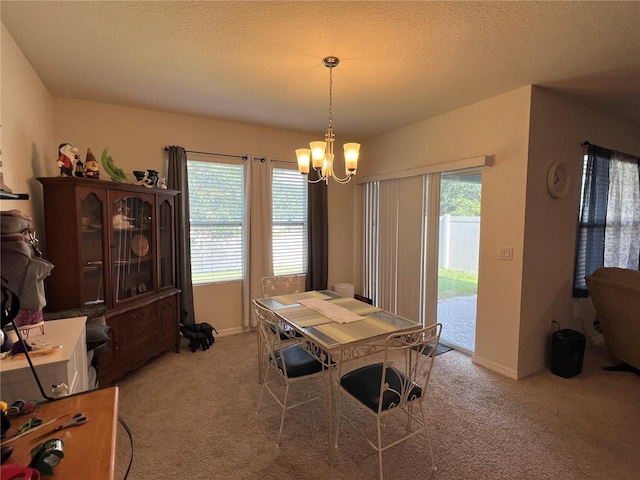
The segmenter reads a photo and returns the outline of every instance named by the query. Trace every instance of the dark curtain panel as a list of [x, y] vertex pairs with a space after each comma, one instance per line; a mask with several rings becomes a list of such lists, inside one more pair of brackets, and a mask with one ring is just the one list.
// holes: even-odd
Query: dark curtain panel
[[[308, 263], [306, 277], [306, 290], [323, 290], [327, 288], [328, 276], [328, 223], [327, 186], [325, 182], [320, 182], [308, 185]], [[308, 176], [312, 180], [317, 179], [317, 173], [312, 168]]]
[[168, 175], [167, 184], [169, 189], [177, 190], [181, 193], [176, 197], [176, 242], [177, 286], [182, 292], [180, 296], [180, 321], [184, 324], [195, 324], [193, 297], [190, 250], [189, 196], [188, 192], [187, 157], [185, 149], [179, 146], [169, 146], [168, 151]]
[[576, 255], [573, 297], [588, 297], [588, 291], [584, 277], [591, 274], [598, 268], [604, 265], [604, 244], [609, 184], [609, 162], [612, 152], [607, 149], [589, 144], [588, 148], [584, 174], [584, 188], [578, 229]]

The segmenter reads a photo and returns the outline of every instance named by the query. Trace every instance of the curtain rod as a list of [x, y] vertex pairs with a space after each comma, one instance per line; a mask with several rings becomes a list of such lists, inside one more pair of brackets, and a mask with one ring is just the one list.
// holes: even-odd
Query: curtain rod
[[593, 147], [600, 150], [610, 154], [616, 153], [629, 156], [638, 158], [638, 156], [636, 155], [627, 153], [612, 149], [592, 144], [590, 142], [586, 141], [581, 145], [584, 147]]
[[[239, 155], [225, 154], [212, 152], [198, 151], [189, 150], [185, 149], [186, 154], [187, 153], [192, 153], [206, 155], [217, 156], [233, 158], [239, 158], [246, 161], [249, 157], [246, 155]], [[168, 151], [169, 147], [165, 146], [163, 151]]]

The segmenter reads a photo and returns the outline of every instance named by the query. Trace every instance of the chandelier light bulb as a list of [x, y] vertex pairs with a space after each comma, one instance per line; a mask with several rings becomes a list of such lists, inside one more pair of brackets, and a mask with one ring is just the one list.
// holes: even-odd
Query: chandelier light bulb
[[323, 167], [325, 156], [326, 142], [322, 141], [314, 141], [310, 143], [311, 155], [313, 163], [313, 168], [319, 168]]
[[347, 143], [342, 147], [344, 147], [345, 167], [347, 171], [355, 171], [357, 167], [357, 163], [359, 155], [360, 144], [356, 143]]
[[322, 165], [321, 172], [322, 177], [329, 178], [332, 174], [332, 166], [334, 158], [334, 155], [330, 154], [326, 154]]
[[309, 173], [311, 150], [309, 149], [298, 149], [294, 152], [296, 152], [299, 170], [300, 173], [307, 174]]

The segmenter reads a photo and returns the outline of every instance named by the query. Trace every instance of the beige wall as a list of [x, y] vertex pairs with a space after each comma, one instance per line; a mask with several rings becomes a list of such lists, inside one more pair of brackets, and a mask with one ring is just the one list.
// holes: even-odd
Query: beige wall
[[44, 222], [42, 218], [42, 210], [37, 208], [42, 201], [40, 184], [34, 178], [43, 173], [44, 166], [50, 164], [55, 167], [57, 146], [54, 134], [53, 121], [53, 101], [51, 95], [17, 46], [3, 24], [1, 30], [1, 80], [0, 93], [1, 103], [0, 112], [2, 164], [1, 170], [6, 184], [16, 193], [28, 193], [32, 200], [28, 201], [0, 200], [0, 209], [5, 210], [17, 209], [32, 217], [38, 235], [44, 235]]
[[[379, 137], [366, 144], [373, 158], [358, 171], [367, 176], [483, 155], [494, 155], [494, 167], [484, 169], [483, 178], [476, 345], [473, 361], [513, 378], [521, 378], [547, 367], [550, 353], [550, 318], [556, 318], [563, 327], [584, 331], [583, 323], [592, 323], [594, 312], [590, 300], [574, 300], [571, 295], [582, 159], [582, 142], [586, 141], [636, 155], [640, 154], [640, 130], [559, 97], [539, 87], [526, 87]], [[572, 186], [568, 196], [555, 200], [547, 193], [546, 178], [549, 166], [555, 161], [564, 161], [570, 166]], [[498, 260], [498, 246], [514, 246], [514, 259], [510, 262]]]
[[[483, 155], [494, 155], [494, 166], [483, 170], [482, 219], [480, 246], [476, 345], [474, 361], [514, 378], [517, 374], [519, 321], [520, 315], [524, 217], [527, 168], [530, 87], [526, 87], [381, 136], [365, 144], [373, 159], [359, 168], [359, 173], [370, 175], [457, 160]], [[498, 261], [498, 246], [513, 246], [514, 258], [512, 262]]]
[[[323, 134], [323, 125], [316, 134], [310, 135], [198, 117], [172, 114], [64, 98], [52, 98], [7, 31], [2, 25], [2, 157], [5, 182], [15, 191], [31, 193], [31, 201], [2, 201], [2, 210], [16, 208], [33, 216], [45, 250], [42, 187], [34, 178], [41, 176], [55, 176], [59, 173], [56, 164], [58, 143], [69, 142], [78, 148], [83, 159], [89, 146], [98, 159], [104, 147], [108, 147], [117, 165], [128, 172], [152, 168], [166, 173], [166, 155], [162, 148], [167, 145], [180, 145], [190, 150], [252, 155], [272, 159], [295, 161], [294, 150]], [[353, 282], [353, 240], [354, 184], [343, 186], [331, 185], [329, 191], [330, 254], [328, 283]], [[241, 283], [235, 283], [194, 287], [196, 321], [209, 321], [222, 333], [242, 332], [241, 309]]]
[[[581, 186], [583, 141], [640, 156], [640, 130], [587, 108], [564, 99], [542, 88], [533, 88], [532, 99], [527, 191], [527, 206], [525, 214], [525, 255], [523, 268], [520, 337], [519, 372], [525, 375], [544, 367], [544, 360], [550, 353], [549, 321], [552, 317], [563, 327], [583, 331], [585, 323], [593, 324], [595, 313], [590, 299], [572, 299], [575, 247]], [[569, 166], [571, 186], [567, 195], [559, 199], [552, 198], [548, 193], [546, 185], [547, 172], [551, 164], [561, 161]]]
[[[549, 164], [560, 159], [570, 164], [573, 182], [579, 178], [580, 144], [585, 141], [640, 155], [640, 131], [534, 87], [526, 87], [363, 142], [359, 177], [483, 155], [494, 155], [494, 166], [483, 171], [482, 225], [475, 362], [516, 379], [543, 368], [548, 355], [548, 319], [552, 314], [565, 326], [581, 330], [581, 320], [594, 314], [588, 301], [573, 301], [570, 290], [578, 199], [576, 185], [564, 199], [552, 200], [546, 192], [546, 174]], [[16, 208], [33, 216], [37, 231], [44, 232], [41, 187], [34, 177], [57, 175], [57, 145], [69, 141], [79, 148], [83, 158], [88, 146], [98, 155], [108, 145], [117, 165], [128, 171], [151, 168], [166, 172], [165, 145], [183, 145], [186, 149], [251, 155], [293, 161], [293, 150], [310, 141], [312, 136], [237, 123], [68, 99], [52, 98], [3, 26], [1, 68], [2, 169], [6, 183], [16, 191], [30, 193], [32, 201], [2, 201], [2, 210]], [[358, 188], [353, 183], [347, 186], [330, 185], [329, 194], [330, 247], [329, 284], [355, 281], [354, 252], [358, 252], [355, 198]], [[239, 282], [195, 288], [196, 320], [212, 322], [222, 334], [241, 331], [241, 291]], [[498, 246], [514, 246], [513, 262], [498, 261]]]
[[[54, 98], [55, 137], [72, 143], [79, 148], [83, 158], [88, 146], [98, 158], [103, 149], [108, 146], [116, 164], [126, 171], [156, 169], [164, 176], [167, 169], [166, 154], [163, 149], [165, 145], [180, 145], [189, 150], [254, 156], [295, 162], [294, 150], [312, 140], [309, 135], [199, 117], [172, 114], [71, 99]], [[330, 235], [329, 286], [339, 282], [353, 282], [352, 258], [353, 254], [352, 236], [354, 185], [341, 186], [331, 184], [329, 191], [329, 221]], [[242, 290], [240, 281], [228, 284], [203, 285], [194, 287], [195, 321], [206, 321], [214, 325], [222, 333], [242, 332], [241, 307]]]

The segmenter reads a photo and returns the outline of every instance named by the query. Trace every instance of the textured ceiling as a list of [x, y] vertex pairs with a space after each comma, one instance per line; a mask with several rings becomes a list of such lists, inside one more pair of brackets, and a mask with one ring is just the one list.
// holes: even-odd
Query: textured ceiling
[[570, 98], [640, 126], [640, 2], [430, 2], [242, 2], [22, 1], [0, 1], [0, 18], [52, 95], [239, 121], [316, 133], [326, 128], [328, 112], [328, 71], [320, 60], [327, 55], [339, 56], [341, 63], [334, 71], [333, 110], [334, 128], [341, 139], [347, 134], [362, 138], [404, 126], [531, 84], [549, 87]]

